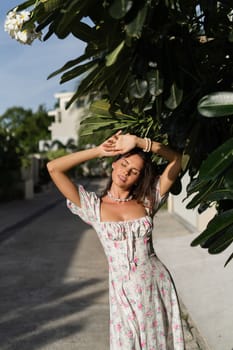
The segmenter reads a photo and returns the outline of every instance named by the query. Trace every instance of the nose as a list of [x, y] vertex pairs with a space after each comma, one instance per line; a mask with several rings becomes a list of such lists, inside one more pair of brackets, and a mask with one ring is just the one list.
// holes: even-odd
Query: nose
[[123, 172], [124, 174], [125, 175], [129, 175], [130, 170], [126, 168], [126, 170], [125, 168]]
[[130, 175], [131, 171], [131, 170], [132, 169], [129, 168], [125, 169], [125, 175], [128, 176]]

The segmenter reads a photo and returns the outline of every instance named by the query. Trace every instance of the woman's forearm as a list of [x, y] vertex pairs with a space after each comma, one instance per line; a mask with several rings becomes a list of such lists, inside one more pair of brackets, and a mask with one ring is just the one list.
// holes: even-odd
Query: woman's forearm
[[101, 153], [99, 146], [94, 148], [85, 150], [73, 153], [53, 160], [47, 163], [47, 168], [52, 180], [57, 187], [63, 195], [77, 205], [81, 206], [79, 193], [75, 184], [71, 180], [66, 173], [70, 169], [86, 161], [99, 157]]
[[[175, 151], [167, 146], [155, 141], [152, 141], [151, 146], [151, 152], [157, 154], [170, 162], [178, 160], [181, 160], [181, 154]], [[143, 138], [137, 137], [136, 142], [137, 147], [144, 149], [146, 148], [146, 140]]]
[[47, 164], [48, 171], [51, 173], [56, 171], [61, 172], [65, 172], [78, 165], [84, 162], [101, 156], [101, 153], [99, 147], [94, 147], [96, 148], [93, 148], [76, 152], [73, 153], [65, 156], [60, 157], [49, 162]]
[[[172, 149], [167, 146], [155, 141], [152, 141], [151, 146], [151, 152], [157, 154], [165, 159], [169, 162], [164, 170], [160, 176], [160, 195], [162, 196], [168, 192], [173, 184], [176, 180], [181, 170], [181, 165], [182, 155], [178, 152]], [[148, 145], [148, 141], [146, 141], [146, 139], [136, 137], [136, 146], [142, 148], [142, 149], [147, 151]]]

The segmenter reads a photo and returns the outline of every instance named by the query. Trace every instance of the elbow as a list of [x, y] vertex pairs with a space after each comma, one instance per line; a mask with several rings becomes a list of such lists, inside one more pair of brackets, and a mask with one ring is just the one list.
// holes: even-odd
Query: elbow
[[46, 164], [47, 168], [47, 169], [50, 174], [54, 172], [55, 170], [53, 162], [54, 161], [50, 161]]

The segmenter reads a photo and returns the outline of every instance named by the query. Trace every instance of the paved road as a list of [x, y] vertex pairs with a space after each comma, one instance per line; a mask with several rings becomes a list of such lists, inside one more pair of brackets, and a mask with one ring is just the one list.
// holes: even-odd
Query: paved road
[[[94, 231], [66, 209], [64, 201], [58, 193], [50, 190], [44, 195], [39, 195], [32, 201], [23, 201], [0, 206], [3, 239], [0, 248], [0, 288], [1, 292], [0, 305], [0, 350], [78, 350], [108, 350], [108, 269], [102, 249]], [[207, 350], [206, 345], [184, 306], [182, 308], [187, 350]]]

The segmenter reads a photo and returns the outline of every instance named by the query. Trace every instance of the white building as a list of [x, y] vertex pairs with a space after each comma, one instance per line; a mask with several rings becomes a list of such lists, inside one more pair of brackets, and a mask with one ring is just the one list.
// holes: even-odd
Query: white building
[[[46, 145], [52, 145], [56, 141], [60, 142], [64, 145], [72, 141], [76, 146], [78, 143], [78, 133], [80, 126], [81, 120], [88, 110], [88, 105], [89, 97], [82, 97], [77, 100], [70, 105], [67, 110], [66, 107], [68, 103], [73, 96], [74, 92], [60, 92], [62, 93], [57, 93], [53, 96], [57, 99], [57, 107], [53, 110], [49, 111], [48, 114], [51, 118], [52, 122], [49, 128], [51, 135], [50, 140], [44, 141], [40, 141], [39, 150], [42, 151], [46, 148]], [[56, 146], [52, 148], [56, 150]]]

